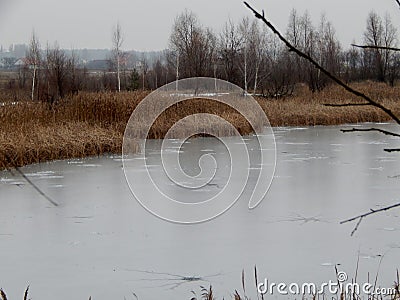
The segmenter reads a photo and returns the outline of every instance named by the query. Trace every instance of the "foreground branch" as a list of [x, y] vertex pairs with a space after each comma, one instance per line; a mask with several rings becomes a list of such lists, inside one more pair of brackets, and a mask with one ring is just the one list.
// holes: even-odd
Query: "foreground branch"
[[396, 51], [400, 51], [400, 48], [389, 47], [383, 46], [366, 45], [363, 45], [351, 44], [351, 46], [364, 49], [370, 49], [385, 50]]
[[340, 224], [343, 224], [351, 222], [358, 220], [357, 224], [356, 225], [351, 234], [352, 237], [357, 230], [363, 219], [368, 216], [386, 211], [397, 207], [400, 207], [400, 203], [398, 203], [396, 204], [379, 209], [376, 210], [372, 209], [368, 212], [351, 218], [340, 222]]
[[[300, 57], [310, 62], [313, 66], [324, 74], [334, 82], [345, 89], [347, 91], [353, 94], [358, 97], [363, 99], [369, 104], [380, 109], [393, 119], [396, 123], [400, 125], [400, 119], [388, 108], [374, 100], [368, 96], [359, 91], [352, 88], [340, 79], [331, 73], [323, 67], [315, 60], [308, 54], [305, 53], [293, 46], [265, 17], [264, 10], [261, 14], [253, 8], [246, 2], [243, 3], [254, 13], [255, 17], [263, 21], [281, 41], [285, 44], [289, 51], [293, 52]], [[377, 210], [372, 210], [369, 212], [352, 218], [339, 223], [342, 224], [358, 220], [357, 224], [351, 234], [352, 235], [356, 232], [362, 221], [366, 217], [374, 214], [392, 209], [400, 206], [400, 203]], [[387, 131], [373, 128], [369, 130], [357, 130], [355, 129], [351, 131], [378, 131], [383, 133], [395, 136], [400, 136], [394, 133]], [[400, 0], [396, 0], [396, 1], [400, 7]], [[392, 152], [396, 149], [391, 149]]]
[[398, 137], [400, 137], [400, 134], [395, 133], [385, 130], [377, 128], [371, 128], [365, 129], [357, 128], [353, 128], [351, 129], [343, 129], [340, 131], [344, 133], [355, 132], [378, 132], [382, 133], [386, 135]]
[[38, 193], [53, 205], [56, 206], [58, 206], [58, 203], [57, 203], [48, 196], [36, 185], [20, 170], [21, 169], [15, 166], [16, 171], [34, 188]]
[[[11, 159], [8, 155], [7, 153], [4, 153], [6, 159], [15, 169], [28, 183], [30, 185], [44, 198], [53, 205], [58, 207], [58, 203], [56, 202], [47, 195], [35, 184], [27, 177], [24, 173]], [[5, 164], [6, 169], [14, 176], [13, 172]]]
[[327, 103], [322, 105], [325, 105], [323, 106], [332, 107], [341, 107], [358, 106], [371, 106], [371, 104], [369, 103], [353, 103], [337, 104], [333, 104]]
[[400, 152], [400, 149], [395, 148], [397, 149], [392, 149], [388, 148], [383, 150], [386, 152], [390, 152], [388, 153], [395, 152]]
[[400, 119], [389, 109], [359, 91], [352, 88], [337, 77], [324, 68], [315, 60], [309, 55], [301, 51], [295, 47], [274, 27], [265, 17], [264, 11], [260, 14], [246, 2], [243, 3], [254, 13], [255, 17], [263, 21], [272, 31], [287, 47], [290, 51], [296, 53], [300, 57], [310, 62], [313, 66], [319, 70], [336, 83], [342, 87], [349, 92], [365, 100], [373, 106], [378, 108], [384, 112], [392, 118], [396, 123], [400, 125]]

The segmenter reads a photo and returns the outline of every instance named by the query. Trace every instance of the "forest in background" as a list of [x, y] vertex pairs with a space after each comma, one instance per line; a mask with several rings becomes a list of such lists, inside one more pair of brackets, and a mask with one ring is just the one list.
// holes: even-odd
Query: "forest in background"
[[[170, 36], [168, 48], [164, 51], [137, 55], [131, 51], [124, 51], [124, 40], [129, 36], [118, 23], [114, 29], [110, 44], [112, 48], [106, 58], [95, 67], [91, 67], [81, 58], [82, 51], [66, 50], [60, 48], [56, 42], [43, 48], [37, 35], [33, 33], [25, 55], [16, 66], [7, 58], [3, 58], [3, 70], [0, 74], [0, 82], [7, 99], [18, 100], [26, 99], [39, 100], [53, 103], [68, 95], [84, 91], [98, 92], [113, 91], [153, 90], [172, 81], [189, 77], [213, 77], [229, 81], [242, 87], [246, 92], [273, 98], [289, 97], [294, 93], [296, 85], [305, 84], [312, 93], [322, 91], [331, 81], [323, 74], [308, 63], [289, 51], [268, 29], [257, 21], [246, 17], [237, 23], [228, 20], [221, 31], [217, 33], [201, 24], [193, 12], [186, 10], [175, 18]], [[302, 15], [292, 9], [285, 34], [286, 38], [297, 48], [308, 54], [327, 70], [347, 83], [371, 80], [394, 86], [399, 76], [399, 52], [389, 50], [398, 45], [398, 33], [388, 14], [381, 16], [373, 11], [367, 16], [363, 44], [377, 48], [362, 48], [348, 45], [342, 46], [331, 22], [322, 15], [318, 24], [313, 24], [307, 11]]]

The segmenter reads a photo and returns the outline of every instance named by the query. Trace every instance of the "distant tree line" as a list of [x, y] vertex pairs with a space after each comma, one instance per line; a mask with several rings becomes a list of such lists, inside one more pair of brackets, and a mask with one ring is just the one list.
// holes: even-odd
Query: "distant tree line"
[[[228, 20], [222, 29], [218, 34], [201, 24], [195, 14], [187, 10], [176, 17], [169, 40], [169, 46], [160, 57], [150, 64], [144, 56], [134, 66], [130, 65], [127, 53], [123, 51], [123, 33], [119, 23], [115, 29], [112, 38], [113, 49], [108, 72], [92, 74], [86, 69], [79, 66], [78, 59], [73, 53], [68, 55], [56, 44], [42, 52], [37, 37], [33, 34], [25, 60], [18, 73], [18, 79], [8, 83], [10, 88], [29, 89], [31, 98], [49, 101], [55, 101], [69, 93], [74, 93], [82, 90], [97, 91], [109, 90], [114, 91], [144, 89], [154, 89], [178, 79], [204, 76], [224, 79], [240, 86], [247, 92], [276, 98], [292, 94], [297, 83], [305, 83], [312, 92], [322, 91], [330, 82], [328, 78], [305, 61], [287, 50], [273, 34], [255, 20], [253, 21], [246, 17], [237, 23]], [[344, 50], [337, 37], [334, 27], [323, 14], [317, 26], [312, 23], [308, 11], [301, 15], [295, 10], [291, 11], [285, 37], [296, 47], [309, 55], [328, 71], [347, 82], [367, 80], [374, 80], [394, 85], [399, 76], [399, 52], [387, 49], [398, 45], [397, 31], [388, 14], [382, 17], [373, 11], [368, 15], [363, 40], [364, 45], [372, 46], [367, 48], [354, 47]]]
[[[260, 27], [257, 20], [251, 21], [247, 18], [243, 18], [238, 24], [228, 21], [220, 33], [216, 35], [209, 29], [203, 27], [193, 13], [186, 11], [176, 18], [170, 39], [170, 44], [166, 68], [175, 69], [177, 78], [183, 78], [193, 76], [205, 76], [216, 77], [230, 81], [240, 86], [247, 92], [260, 93], [267, 96], [276, 97], [287, 95], [293, 93], [295, 83], [305, 83], [313, 93], [319, 91], [329, 84], [329, 79], [308, 63], [287, 50], [265, 26]], [[325, 69], [348, 82], [364, 80], [374, 80], [388, 83], [392, 85], [399, 76], [399, 53], [386, 49], [364, 49], [353, 47], [344, 51], [337, 37], [334, 27], [323, 14], [317, 27], [313, 25], [308, 12], [300, 16], [296, 10], [291, 11], [286, 36], [293, 45], [318, 61]], [[388, 14], [382, 18], [372, 10], [367, 19], [367, 23], [363, 38], [364, 43], [371, 46], [396, 47], [398, 42], [397, 32]]]

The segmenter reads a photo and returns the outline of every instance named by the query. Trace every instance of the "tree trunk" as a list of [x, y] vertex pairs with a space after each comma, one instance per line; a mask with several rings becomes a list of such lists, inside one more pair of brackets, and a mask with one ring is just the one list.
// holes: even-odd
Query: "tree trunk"
[[36, 76], [36, 66], [34, 66], [33, 73], [32, 83], [31, 98], [32, 102], [34, 99], [35, 86]]
[[259, 67], [257, 62], [257, 66], [255, 71], [254, 88], [253, 94], [255, 95], [256, 93], [258, 82], [258, 77]]
[[120, 61], [119, 63], [120, 57], [119, 58], [120, 54], [118, 52], [117, 54], [117, 74], [118, 88], [118, 92], [122, 91], [121, 90], [121, 86], [120, 73]]

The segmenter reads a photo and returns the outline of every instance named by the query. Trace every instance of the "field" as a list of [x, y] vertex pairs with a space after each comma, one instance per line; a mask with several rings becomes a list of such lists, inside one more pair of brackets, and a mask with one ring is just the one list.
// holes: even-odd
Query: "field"
[[[107, 93], [90, 93], [82, 92], [66, 98], [53, 105], [25, 100], [15, 102], [15, 97], [3, 93], [0, 97], [0, 169], [53, 160], [100, 155], [106, 153], [121, 153], [123, 134], [128, 120], [136, 105], [150, 92], [142, 91], [135, 92]], [[384, 113], [375, 108], [367, 106], [337, 107], [326, 107], [326, 103], [340, 104], [360, 101], [338, 87], [332, 86], [319, 93], [312, 94], [304, 86], [298, 86], [293, 97], [278, 99], [257, 98], [258, 102], [266, 113], [272, 126], [298, 126], [331, 125], [348, 123], [389, 121], [389, 119]], [[247, 121], [238, 113], [229, 107], [206, 99], [194, 99], [170, 108], [159, 117], [153, 125], [148, 138], [162, 138], [174, 122], [188, 115], [207, 112], [219, 115], [234, 125], [242, 135], [250, 133], [252, 130]], [[391, 88], [384, 84], [366, 82], [352, 85], [400, 114], [399, 98], [400, 94], [400, 86]]]

